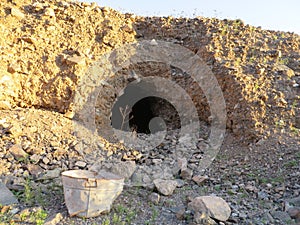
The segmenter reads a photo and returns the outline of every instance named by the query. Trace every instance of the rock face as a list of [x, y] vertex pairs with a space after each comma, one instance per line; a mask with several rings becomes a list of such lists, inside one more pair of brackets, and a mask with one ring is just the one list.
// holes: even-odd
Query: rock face
[[[207, 65], [211, 66], [223, 92], [227, 107], [228, 118], [227, 125], [233, 132], [246, 138], [256, 138], [262, 135], [268, 135], [268, 129], [284, 120], [283, 126], [299, 126], [295, 115], [299, 114], [299, 87], [294, 84], [299, 84], [300, 64], [299, 35], [290, 33], [266, 31], [245, 24], [239, 20], [222, 20], [203, 18], [186, 19], [182, 18], [147, 18], [130, 15], [124, 15], [106, 7], [102, 8], [94, 4], [69, 1], [48, 1], [33, 4], [28, 0], [17, 0], [13, 3], [1, 1], [0, 6], [0, 73], [0, 108], [8, 109], [18, 106], [25, 107], [30, 106], [41, 107], [69, 114], [73, 110], [74, 96], [81, 81], [87, 72], [87, 68], [104, 54], [124, 44], [144, 40], [160, 40], [182, 45], [200, 56]], [[202, 91], [189, 76], [182, 75], [173, 78], [192, 97], [200, 118], [209, 122], [209, 106]], [[170, 68], [156, 64], [142, 64], [135, 67], [136, 72], [149, 76], [154, 75], [171, 76]], [[100, 92], [101, 96], [97, 106], [107, 117], [110, 112], [109, 106], [115, 99], [115, 90], [108, 85]], [[129, 72], [126, 68], [122, 72], [115, 74], [110, 83], [113, 87], [125, 85], [129, 83], [123, 75]], [[103, 71], [99, 75], [99, 80], [103, 79]], [[96, 118], [101, 123], [101, 115]]]
[[[104, 53], [124, 43], [134, 41], [134, 31], [122, 27], [132, 27], [132, 19], [113, 10], [108, 8], [102, 9], [98, 5], [69, 1], [48, 1], [32, 4], [32, 1], [17, 0], [12, 3], [1, 1], [0, 6], [0, 30], [1, 34], [0, 41], [0, 102], [7, 101], [1, 104], [2, 108], [13, 107], [17, 105], [24, 107], [29, 106], [44, 107], [62, 112], [66, 112], [70, 107], [78, 82], [85, 72], [89, 64], [94, 61]], [[21, 28], [26, 26], [28, 29]]]
[[[256, 137], [265, 133], [270, 126], [280, 120], [280, 114], [291, 126], [293, 119], [288, 115], [297, 115], [297, 109], [299, 115], [299, 100], [294, 99], [299, 95], [299, 90], [293, 87], [293, 82], [300, 79], [293, 74], [299, 74], [299, 59], [300, 55], [299, 46], [299, 36], [295, 34], [286, 35], [281, 32], [274, 32], [266, 31], [244, 24], [239, 20], [234, 21], [209, 19], [204, 18], [188, 19], [178, 19], [170, 17], [166, 19], [160, 18], [142, 18], [137, 22], [138, 32], [144, 39], [151, 39], [172, 40], [176, 43], [179, 43], [197, 53], [205, 62], [213, 68], [213, 71], [222, 89], [227, 106], [228, 126], [238, 135], [242, 133], [244, 137]], [[193, 87], [187, 91], [192, 97], [198, 110], [201, 119], [207, 120], [209, 109], [203, 97], [203, 93]], [[288, 106], [292, 101], [293, 98], [296, 102], [297, 107], [290, 111]], [[293, 44], [288, 47], [284, 44], [286, 40], [291, 40]], [[250, 37], [255, 33], [256, 42]], [[283, 88], [282, 83], [290, 84]], [[288, 52], [295, 52], [293, 56]], [[275, 35], [279, 40], [274, 40]], [[275, 90], [271, 95], [270, 90]]]
[[202, 196], [196, 198], [191, 202], [189, 203], [188, 207], [194, 211], [195, 213], [206, 214], [212, 218], [216, 219], [220, 221], [226, 221], [230, 218], [231, 210], [229, 206], [223, 199], [219, 197], [209, 196]]

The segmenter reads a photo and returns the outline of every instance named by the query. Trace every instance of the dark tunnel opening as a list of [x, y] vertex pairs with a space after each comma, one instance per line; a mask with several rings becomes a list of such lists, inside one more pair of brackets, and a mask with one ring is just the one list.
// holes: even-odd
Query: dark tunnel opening
[[[132, 110], [129, 115], [130, 121], [129, 119], [129, 124], [130, 128], [135, 130], [136, 132], [141, 133], [149, 134], [154, 132], [162, 131], [166, 129], [168, 130], [177, 128], [181, 127], [175, 123], [180, 123], [178, 114], [175, 108], [167, 101], [161, 98], [157, 97], [146, 97], [137, 102], [132, 108]], [[160, 120], [154, 118], [160, 118]], [[149, 126], [151, 121], [151, 127]]]
[[165, 130], [169, 130], [180, 129], [180, 118], [178, 113], [175, 108], [171, 103], [164, 99], [159, 97], [151, 96], [143, 98], [138, 101], [132, 106], [127, 101], [133, 96], [129, 96], [133, 93], [137, 95], [141, 93], [141, 89], [131, 86], [129, 91], [126, 87], [123, 95], [119, 97], [113, 107], [112, 111], [111, 120], [113, 128], [125, 131], [141, 133], [148, 134], [157, 132]]

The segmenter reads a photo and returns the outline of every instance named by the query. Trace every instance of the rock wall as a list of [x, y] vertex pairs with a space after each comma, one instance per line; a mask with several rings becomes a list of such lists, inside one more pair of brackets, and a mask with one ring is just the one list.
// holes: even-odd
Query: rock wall
[[126, 20], [125, 16], [109, 8], [101, 8], [95, 4], [81, 3], [70, 1], [25, 1], [21, 0], [11, 1], [5, 1], [0, 2], [0, 55], [1, 87], [4, 91], [0, 92], [0, 97], [2, 108], [9, 108], [17, 105], [23, 107], [41, 107], [62, 112], [68, 111], [73, 99], [76, 87], [91, 62], [95, 61], [99, 56], [115, 47], [135, 40], [130, 18]]
[[[139, 39], [158, 39], [181, 44], [198, 54], [212, 69], [222, 88], [227, 107], [228, 117], [227, 127], [233, 130], [233, 132], [247, 138], [256, 138], [263, 134], [267, 136], [271, 127], [281, 124], [292, 127], [296, 125], [295, 120], [299, 114], [300, 101], [299, 96], [300, 90], [296, 87], [299, 82], [300, 68], [300, 40], [299, 35], [291, 33], [269, 31], [243, 24], [240, 20], [233, 21], [202, 18], [189, 19], [168, 17], [164, 18], [141, 18], [135, 23]], [[195, 104], [199, 105], [205, 101], [202, 95], [193, 95], [191, 91]], [[205, 115], [208, 107], [198, 107], [201, 115]]]
[[[123, 44], [148, 39], [163, 40], [182, 45], [199, 55], [212, 69], [223, 91], [227, 107], [228, 118], [227, 127], [243, 138], [257, 138], [263, 135], [267, 135], [272, 127], [276, 126], [297, 127], [300, 104], [299, 99], [300, 92], [297, 86], [300, 82], [300, 36], [292, 33], [269, 31], [243, 24], [241, 20], [222, 20], [203, 18], [188, 19], [184, 18], [161, 17], [139, 17], [129, 14], [123, 15], [114, 10], [94, 4], [65, 1], [46, 0], [42, 1], [17, 0], [9, 1], [0, 1], [0, 108], [5, 109], [10, 109], [17, 106], [24, 107], [38, 107], [65, 113], [71, 111], [77, 87], [90, 65], [99, 59], [102, 55]], [[187, 90], [194, 102], [201, 119], [209, 121], [209, 108], [203, 92], [188, 78], [177, 77], [178, 83]], [[106, 101], [113, 102], [115, 98], [115, 92], [106, 87], [101, 92], [98, 102], [98, 111], [107, 117]], [[111, 81], [121, 86], [119, 82], [129, 82], [123, 77], [129, 70], [125, 68], [123, 72], [115, 74]], [[141, 72], [147, 72], [154, 70], [148, 65], [135, 67]], [[154, 69], [156, 74], [166, 74], [164, 67]], [[97, 122], [101, 124], [101, 115]]]

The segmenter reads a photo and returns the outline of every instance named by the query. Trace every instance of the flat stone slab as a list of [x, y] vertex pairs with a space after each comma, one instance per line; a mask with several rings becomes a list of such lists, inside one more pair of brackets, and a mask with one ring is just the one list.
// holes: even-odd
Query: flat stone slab
[[18, 203], [18, 200], [17, 199], [13, 194], [0, 179], [0, 205], [10, 205]]

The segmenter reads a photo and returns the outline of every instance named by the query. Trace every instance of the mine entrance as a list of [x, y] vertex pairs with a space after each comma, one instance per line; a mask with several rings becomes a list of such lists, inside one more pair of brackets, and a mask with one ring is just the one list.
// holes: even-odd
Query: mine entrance
[[[135, 85], [130, 85], [124, 89], [124, 94], [119, 97], [115, 103], [112, 110], [111, 120], [113, 128], [131, 132], [134, 131], [138, 133], [142, 133], [147, 134], [154, 133], [160, 131], [167, 130], [180, 129], [180, 119], [178, 113], [173, 105], [166, 100], [155, 96], [151, 96], [145, 97], [137, 101], [133, 101], [140, 96], [147, 96], [147, 90], [142, 89]], [[134, 104], [130, 103], [134, 102]]]

